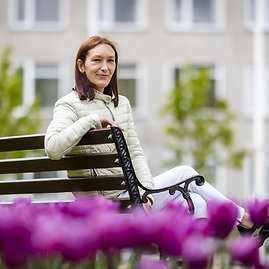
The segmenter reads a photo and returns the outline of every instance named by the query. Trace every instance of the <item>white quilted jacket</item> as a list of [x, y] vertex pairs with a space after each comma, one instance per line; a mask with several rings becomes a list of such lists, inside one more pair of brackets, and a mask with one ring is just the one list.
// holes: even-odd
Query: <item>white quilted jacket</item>
[[[54, 109], [53, 119], [49, 125], [45, 137], [45, 150], [47, 154], [51, 159], [56, 160], [67, 154], [81, 154], [89, 152], [100, 152], [108, 150], [112, 152], [116, 150], [114, 144], [95, 145], [75, 146], [89, 129], [101, 128], [100, 116], [112, 119], [113, 114], [116, 122], [125, 130], [124, 134], [129, 150], [134, 168], [137, 176], [140, 181], [145, 187], [152, 188], [153, 184], [152, 177], [147, 164], [135, 130], [129, 102], [127, 98], [123, 96], [119, 96], [119, 105], [115, 108], [111, 97], [100, 92], [96, 91], [95, 97], [92, 101], [80, 100], [76, 92], [72, 92], [61, 98], [56, 103]], [[85, 176], [92, 176], [94, 171], [90, 169], [82, 170], [68, 171], [68, 177]], [[109, 175], [118, 173], [122, 173], [121, 168], [110, 168], [108, 169], [94, 169], [100, 175]], [[102, 193], [110, 197], [114, 197], [118, 196], [120, 192], [110, 191]]]

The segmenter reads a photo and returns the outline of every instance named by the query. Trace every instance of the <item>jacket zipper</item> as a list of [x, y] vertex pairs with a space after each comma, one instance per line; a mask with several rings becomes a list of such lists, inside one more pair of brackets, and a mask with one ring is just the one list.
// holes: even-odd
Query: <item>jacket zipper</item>
[[112, 117], [112, 120], [115, 121], [115, 118], [112, 111], [108, 105], [107, 105], [104, 101], [105, 105], [109, 111]]

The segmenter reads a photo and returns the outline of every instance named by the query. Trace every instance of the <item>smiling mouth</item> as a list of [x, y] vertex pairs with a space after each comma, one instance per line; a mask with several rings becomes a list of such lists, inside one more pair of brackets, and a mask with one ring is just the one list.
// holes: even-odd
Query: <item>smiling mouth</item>
[[97, 74], [97, 77], [106, 79], [107, 78], [110, 76], [102, 74]]

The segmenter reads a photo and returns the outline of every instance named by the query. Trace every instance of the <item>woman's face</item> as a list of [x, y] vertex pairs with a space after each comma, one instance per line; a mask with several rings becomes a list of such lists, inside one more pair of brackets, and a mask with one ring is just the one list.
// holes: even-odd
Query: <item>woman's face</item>
[[114, 73], [116, 66], [115, 52], [112, 47], [106, 44], [100, 44], [89, 50], [86, 57], [85, 64], [79, 59], [77, 63], [80, 72], [85, 72], [90, 82], [95, 85], [95, 89], [99, 91], [103, 92], [105, 87], [108, 85]]

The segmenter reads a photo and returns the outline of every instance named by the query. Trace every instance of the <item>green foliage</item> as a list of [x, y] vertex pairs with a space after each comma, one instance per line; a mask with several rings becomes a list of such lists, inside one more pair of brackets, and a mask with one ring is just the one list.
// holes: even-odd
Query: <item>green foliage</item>
[[[27, 107], [22, 107], [22, 69], [13, 67], [10, 60], [11, 52], [11, 48], [8, 47], [3, 50], [2, 57], [0, 61], [0, 137], [8, 136], [12, 136], [28, 134], [35, 133], [39, 130], [41, 124], [40, 120], [39, 111], [39, 107], [36, 99], [31, 106]], [[22, 157], [25, 154], [21, 152], [8, 152], [4, 153], [0, 153], [0, 158]]]
[[235, 168], [241, 168], [243, 159], [246, 153], [244, 150], [238, 151], [234, 151], [234, 133], [231, 126], [232, 122], [235, 118], [234, 114], [230, 112], [227, 102], [225, 100], [214, 98], [213, 100], [209, 98], [212, 90], [212, 82], [210, 79], [210, 74], [208, 69], [198, 69], [191, 66], [185, 66], [180, 72], [180, 76], [175, 88], [171, 90], [164, 106], [161, 111], [162, 116], [165, 116], [167, 123], [165, 131], [169, 139], [168, 145], [176, 155], [173, 165], [178, 165], [184, 160], [192, 160], [195, 168], [202, 172], [206, 171], [206, 165], [211, 159], [216, 164], [227, 164]]

